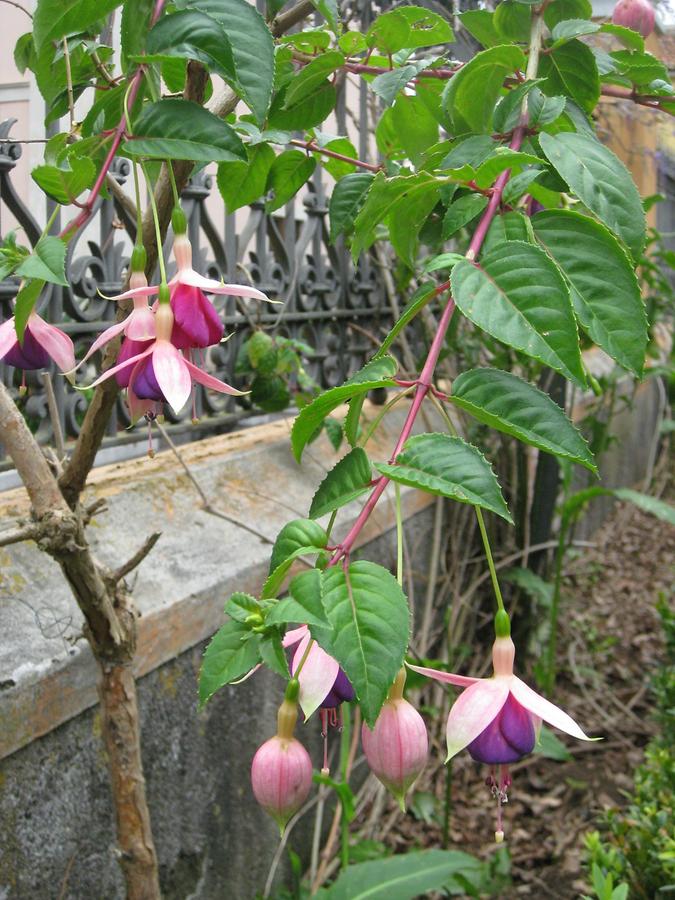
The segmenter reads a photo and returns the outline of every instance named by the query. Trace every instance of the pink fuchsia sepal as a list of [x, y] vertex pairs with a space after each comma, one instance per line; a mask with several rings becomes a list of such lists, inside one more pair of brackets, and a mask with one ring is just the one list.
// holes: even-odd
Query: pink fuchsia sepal
[[64, 374], [68, 375], [75, 366], [74, 346], [71, 338], [58, 328], [44, 321], [34, 310], [29, 316], [25, 327], [23, 344], [19, 342], [16, 332], [14, 316], [0, 325], [0, 359], [9, 365], [26, 370], [44, 369], [52, 359]]

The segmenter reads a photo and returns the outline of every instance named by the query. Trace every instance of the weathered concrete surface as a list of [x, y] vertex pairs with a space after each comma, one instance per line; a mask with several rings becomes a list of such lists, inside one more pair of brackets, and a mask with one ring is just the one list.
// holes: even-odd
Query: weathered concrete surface
[[[175, 900], [248, 900], [262, 889], [278, 839], [275, 825], [254, 804], [249, 785], [249, 765], [256, 747], [274, 731], [281, 679], [261, 671], [242, 685], [222, 690], [201, 714], [196, 707], [196, 682], [204, 641], [223, 621], [223, 602], [234, 588], [259, 593], [271, 546], [235, 523], [202, 512], [193, 486], [170, 455], [95, 471], [90, 496], [106, 496], [110, 508], [90, 528], [98, 555], [110, 565], [128, 557], [153, 529], [164, 533], [153, 553], [139, 568], [133, 592], [141, 613], [138, 670], [145, 770], [164, 895]], [[57, 567], [30, 543], [0, 550], [0, 755], [6, 754], [0, 765], [0, 899], [5, 900], [119, 900], [124, 890], [113, 855], [114, 829], [96, 702], [96, 669], [85, 642], [77, 637], [82, 622]], [[182, 448], [193, 472], [216, 508], [272, 539], [287, 519], [304, 515], [324, 471], [312, 446], [301, 471], [289, 453], [286, 421]], [[366, 533], [368, 557], [391, 567], [396, 563], [392, 502], [384, 497]], [[24, 492], [14, 491], [0, 497], [3, 527], [12, 525], [7, 516], [27, 514]], [[375, 458], [387, 457], [404, 411], [396, 412], [372, 448]], [[429, 518], [423, 511], [406, 530], [410, 544], [426, 548]], [[411, 490], [402, 492], [408, 518], [428, 506], [431, 499]], [[311, 721], [303, 738], [318, 759], [318, 723]], [[293, 837], [298, 851], [306, 855], [308, 836], [301, 832]], [[358, 503], [347, 509], [340, 531], [347, 528], [358, 511]], [[323, 446], [320, 454], [332, 466], [332, 457]]]

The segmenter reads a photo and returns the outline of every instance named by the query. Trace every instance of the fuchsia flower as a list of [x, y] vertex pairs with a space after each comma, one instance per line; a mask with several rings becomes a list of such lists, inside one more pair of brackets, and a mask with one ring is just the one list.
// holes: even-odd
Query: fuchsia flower
[[293, 735], [297, 718], [297, 681], [293, 680], [288, 685], [285, 698], [278, 711], [276, 736], [268, 740], [258, 749], [252, 761], [251, 774], [252, 788], [257, 801], [277, 822], [282, 833], [288, 821], [301, 807], [308, 795], [312, 784], [312, 764], [309, 755], [304, 747]]
[[[122, 362], [104, 372], [90, 387], [94, 387], [109, 378], [130, 370], [128, 386], [132, 406], [134, 398], [155, 402], [168, 402], [177, 415], [190, 397], [193, 382], [197, 382], [210, 389], [233, 395], [240, 395], [244, 393], [204, 372], [184, 357], [170, 341], [174, 320], [173, 313], [168, 303], [160, 303], [155, 314], [156, 339], [146, 348], [135, 354], [124, 358]], [[123, 344], [120, 356], [125, 349]]]
[[25, 328], [23, 343], [19, 342], [16, 332], [14, 316], [0, 325], [0, 360], [11, 366], [25, 370], [34, 370], [46, 368], [51, 358], [62, 372], [69, 373], [75, 366], [75, 360], [73, 343], [69, 336], [58, 328], [44, 321], [34, 310], [29, 317]]
[[616, 25], [626, 27], [638, 32], [646, 39], [654, 30], [655, 24], [655, 10], [649, 0], [619, 0], [612, 15], [612, 22]]
[[171, 294], [171, 306], [175, 316], [171, 342], [179, 349], [206, 347], [219, 343], [223, 337], [224, 327], [217, 312], [204, 293], [219, 294], [256, 299], [272, 303], [264, 293], [250, 286], [223, 283], [203, 277], [192, 268], [192, 247], [187, 235], [178, 233], [174, 241], [174, 255], [177, 266], [177, 272], [169, 283]]
[[592, 741], [568, 714], [535, 692], [513, 673], [515, 648], [510, 636], [500, 636], [495, 639], [492, 652], [494, 672], [492, 678], [472, 678], [413, 665], [409, 666], [412, 670], [444, 683], [450, 683], [466, 689], [452, 706], [447, 723], [447, 761], [466, 748], [475, 760], [497, 767], [497, 771], [488, 778], [488, 784], [499, 802], [497, 841], [504, 840], [501, 825], [501, 804], [507, 800], [507, 790], [511, 782], [507, 766], [532, 752], [542, 720], [579, 740]]
[[372, 730], [364, 723], [362, 727], [362, 744], [367, 761], [372, 772], [398, 800], [402, 810], [405, 811], [405, 796], [425, 767], [428, 754], [428, 739], [426, 727], [420, 714], [402, 695], [405, 679], [405, 670], [401, 670], [395, 682]]
[[[343, 702], [349, 702], [354, 699], [355, 694], [353, 688], [346, 675], [337, 662], [314, 641], [311, 647], [298, 677], [300, 685], [299, 702], [307, 720], [319, 707], [323, 710], [334, 710]], [[308, 627], [304, 625], [287, 633], [283, 640], [283, 647], [292, 647], [297, 645], [291, 663], [291, 672], [295, 673], [307, 650], [308, 645], [312, 640]]]

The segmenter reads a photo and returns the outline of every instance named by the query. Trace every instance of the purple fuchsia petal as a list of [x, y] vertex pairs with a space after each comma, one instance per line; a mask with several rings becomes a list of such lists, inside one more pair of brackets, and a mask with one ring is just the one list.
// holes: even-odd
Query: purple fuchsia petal
[[[115, 368], [115, 378], [117, 383], [120, 388], [126, 388], [129, 384], [133, 369], [133, 364], [124, 368], [125, 364], [138, 357], [140, 359], [142, 354], [152, 346], [153, 341], [145, 341], [141, 342], [135, 341], [129, 338], [125, 338], [122, 342], [120, 350], [117, 359], [117, 364]], [[107, 370], [105, 374], [107, 374], [112, 370]]]
[[180, 349], [196, 347], [206, 347], [217, 344], [221, 341], [224, 333], [224, 326], [215, 308], [202, 291], [195, 287], [178, 282], [171, 291], [171, 307], [175, 316], [171, 339], [172, 344]]
[[446, 761], [451, 758], [477, 738], [498, 715], [507, 699], [509, 692], [509, 679], [503, 678], [484, 679], [467, 688], [454, 703], [449, 714], [446, 731], [448, 755]]
[[350, 702], [355, 698], [355, 693], [352, 685], [342, 668], [339, 668], [337, 676], [329, 692], [321, 703], [321, 708], [326, 709], [337, 708], [342, 702]]
[[505, 703], [496, 718], [467, 746], [470, 755], [477, 761], [493, 765], [513, 763], [531, 752], [535, 743], [535, 729], [531, 714], [509, 693]]
[[165, 398], [157, 381], [153, 365], [153, 356], [151, 355], [136, 364], [129, 381], [129, 389], [133, 391], [138, 399], [142, 400], [157, 401], [164, 401]]
[[517, 701], [531, 713], [556, 728], [578, 739], [588, 741], [599, 740], [599, 738], [591, 738], [586, 735], [575, 721], [566, 713], [531, 689], [520, 679], [514, 676], [511, 683], [511, 692]]
[[[19, 344], [15, 334], [15, 341], [3, 357], [3, 363], [24, 370], [34, 370], [41, 369], [49, 365], [50, 357], [47, 349], [38, 342], [27, 324], [24, 334], [23, 345]], [[12, 318], [11, 327], [14, 331], [14, 322]]]

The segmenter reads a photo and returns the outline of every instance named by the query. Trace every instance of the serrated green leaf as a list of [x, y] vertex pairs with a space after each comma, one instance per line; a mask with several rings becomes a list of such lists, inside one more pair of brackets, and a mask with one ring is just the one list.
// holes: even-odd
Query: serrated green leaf
[[258, 636], [253, 634], [243, 623], [232, 620], [225, 623], [214, 635], [205, 651], [199, 678], [199, 700], [202, 707], [218, 689], [248, 673], [259, 661], [260, 657]]
[[546, 161], [532, 154], [519, 151], [514, 151], [507, 148], [501, 148], [497, 152], [482, 163], [476, 171], [474, 181], [479, 188], [485, 189], [491, 186], [499, 175], [508, 169], [520, 170], [525, 165], [546, 165]]
[[531, 185], [544, 173], [544, 169], [528, 169], [510, 178], [506, 184], [502, 193], [502, 201], [504, 205], [511, 206], [515, 204], [523, 195], [527, 193]]
[[554, 122], [564, 112], [567, 101], [565, 97], [547, 96], [540, 90], [537, 87], [530, 95], [528, 99], [528, 124], [532, 127], [538, 125], [542, 126]]
[[305, 98], [313, 93], [325, 80], [328, 76], [333, 74], [338, 68], [344, 65], [345, 59], [343, 54], [335, 50], [329, 50], [317, 56], [301, 70], [291, 82], [286, 92], [284, 106], [288, 108], [302, 102]]
[[512, 523], [512, 519], [491, 466], [479, 450], [457, 437], [438, 433], [415, 435], [408, 440], [397, 457], [395, 464], [375, 464], [375, 468], [382, 474], [399, 483], [411, 486], [427, 492], [484, 508], [493, 512]]
[[613, 489], [612, 493], [620, 500], [627, 502], [631, 502], [643, 511], [656, 517], [672, 526], [675, 525], [675, 506], [652, 496], [627, 488]]
[[14, 321], [16, 334], [21, 343], [24, 337], [25, 329], [30, 314], [34, 308], [36, 303], [45, 284], [44, 280], [32, 280], [28, 279], [23, 285], [16, 296], [14, 312]]
[[451, 400], [454, 404], [467, 411], [479, 421], [542, 450], [578, 463], [595, 472], [596, 466], [586, 441], [561, 409], [548, 395], [509, 372], [488, 368], [479, 368], [462, 373], [453, 383]]
[[419, 164], [424, 153], [438, 141], [438, 122], [432, 113], [417, 95], [410, 96], [406, 94], [399, 95], [391, 109], [392, 124], [398, 135], [402, 147], [407, 156], [415, 165]]
[[358, 172], [343, 177], [334, 187], [329, 204], [330, 239], [333, 244], [339, 235], [347, 232], [351, 227], [361, 207], [374, 178], [372, 174], [365, 172]]
[[229, 38], [223, 26], [213, 17], [195, 9], [190, 9], [161, 18], [148, 34], [146, 44], [147, 53], [183, 59], [194, 59], [202, 63], [213, 73], [219, 75], [236, 88], [237, 83], [233, 53]]
[[558, 22], [552, 29], [553, 48], [559, 46], [576, 37], [592, 34], [600, 30], [600, 24], [584, 19], [571, 19]]
[[368, 491], [371, 485], [372, 474], [370, 462], [366, 453], [362, 448], [356, 447], [344, 456], [328, 473], [317, 490], [312, 500], [309, 512], [309, 517], [315, 519], [342, 507]]
[[290, 679], [290, 671], [280, 635], [276, 630], [262, 636], [259, 645], [259, 649], [262, 662], [275, 673], [286, 679]]
[[634, 50], [644, 51], [645, 46], [643, 37], [637, 32], [631, 29], [610, 22], [601, 24], [599, 31], [602, 33], [607, 33], [613, 35], [627, 47]]
[[494, 24], [504, 43], [511, 41], [524, 43], [528, 41], [531, 25], [531, 11], [524, 5], [514, 0], [503, 0], [495, 7], [494, 18]]
[[38, 53], [48, 41], [55, 41], [65, 36], [85, 31], [93, 25], [103, 21], [108, 14], [119, 5], [120, 0], [38, 0], [33, 19], [33, 37]]
[[415, 269], [415, 257], [417, 252], [419, 240], [419, 233], [438, 201], [439, 195], [439, 188], [434, 184], [423, 190], [414, 192], [410, 196], [406, 196], [394, 203], [387, 217], [387, 222], [390, 241], [398, 257], [412, 269]]
[[260, 613], [262, 608], [259, 600], [249, 594], [242, 592], [234, 592], [225, 605], [225, 612], [234, 620], [243, 623], [251, 614]]
[[489, 255], [498, 245], [508, 241], [534, 242], [528, 219], [521, 212], [512, 211], [495, 217], [489, 229], [481, 251], [483, 256]]
[[641, 87], [645, 87], [656, 81], [669, 83], [668, 70], [663, 62], [647, 52], [620, 50], [612, 52], [610, 56], [614, 63], [618, 74], [627, 78], [634, 84]]
[[62, 205], [67, 205], [79, 197], [81, 193], [92, 185], [96, 176], [96, 168], [90, 159], [72, 157], [69, 168], [63, 168], [52, 165], [41, 165], [32, 170], [31, 177], [47, 195]]
[[555, 0], [555, 2], [548, 5], [544, 13], [544, 19], [547, 26], [552, 30], [560, 21], [574, 19], [590, 19], [593, 14], [592, 6], [589, 0]]
[[564, 95], [571, 98], [589, 114], [598, 102], [600, 91], [600, 82], [594, 55], [588, 46], [577, 40], [571, 40], [540, 59], [539, 73], [544, 79], [541, 85], [542, 92], [551, 96]]
[[510, 241], [498, 245], [482, 258], [481, 265], [477, 266], [468, 261], [457, 263], [451, 274], [453, 296], [458, 307], [470, 320], [497, 339], [539, 360], [582, 386], [586, 383], [580, 355], [577, 331], [568, 288], [557, 267], [543, 251], [533, 245], [519, 241]]
[[379, 15], [366, 34], [366, 39], [368, 47], [376, 47], [386, 53], [391, 54], [403, 49], [413, 49], [453, 41], [452, 29], [447, 21], [437, 14], [426, 9], [413, 6], [407, 6]]
[[283, 107], [284, 91], [280, 92], [274, 100], [269, 116], [268, 124], [270, 128], [291, 131], [304, 131], [323, 124], [334, 108], [337, 98], [335, 86], [327, 80], [321, 84], [301, 102], [287, 108]]
[[530, 80], [510, 90], [499, 102], [494, 110], [493, 125], [496, 132], [507, 133], [514, 129], [519, 123], [522, 110], [523, 101], [528, 94], [537, 87], [537, 80]]
[[292, 551], [274, 570], [267, 579], [263, 587], [261, 594], [262, 599], [269, 599], [277, 597], [279, 593], [286, 576], [297, 558], [304, 556], [310, 556], [320, 554], [324, 548], [311, 545], [299, 547]]
[[337, 566], [325, 570], [322, 576], [323, 604], [327, 618], [334, 630], [322, 641], [320, 636], [316, 639], [340, 664], [353, 686], [365, 721], [372, 727], [375, 722], [389, 690], [403, 662], [409, 635], [409, 611], [406, 598], [394, 576], [383, 567], [367, 561], [357, 561], [347, 568]]
[[576, 212], [565, 210], [552, 210], [539, 213], [531, 220], [537, 238], [558, 264], [572, 287], [572, 297], [581, 324], [593, 341], [621, 365], [639, 376], [642, 374], [648, 338], [646, 314], [637, 278], [625, 251], [614, 236], [601, 224]]
[[363, 406], [366, 398], [366, 394], [362, 394], [349, 401], [348, 407], [348, 411], [345, 417], [343, 429], [345, 438], [351, 447], [356, 447], [360, 432], [360, 419]]
[[444, 107], [454, 125], [456, 135], [468, 132], [492, 132], [492, 119], [496, 101], [501, 92], [504, 79], [518, 69], [524, 69], [525, 58], [521, 49], [513, 45], [502, 45], [479, 52], [451, 78], [444, 95]]
[[370, 86], [374, 93], [381, 98], [385, 106], [391, 106], [401, 90], [423, 69], [428, 65], [428, 60], [409, 63], [376, 76]]
[[544, 725], [542, 726], [533, 752], [541, 755], [546, 758], [562, 762], [572, 760], [572, 756], [563, 743], [551, 730]]
[[374, 358], [376, 359], [384, 355], [395, 341], [398, 335], [415, 316], [437, 295], [436, 290], [436, 286], [434, 282], [424, 282], [414, 293], [398, 319], [383, 341]]
[[333, 409], [355, 396], [366, 393], [375, 388], [396, 386], [392, 378], [397, 369], [397, 362], [390, 356], [379, 356], [367, 364], [344, 384], [325, 392], [301, 410], [292, 427], [291, 442], [295, 458], [299, 462], [304, 448], [323, 420]]
[[321, 572], [317, 569], [310, 569], [295, 576], [291, 581], [289, 587], [289, 597], [282, 599], [272, 607], [266, 618], [267, 624], [282, 624], [289, 623], [304, 624], [330, 630], [330, 624], [326, 617], [322, 601], [322, 585]]
[[463, 12], [458, 16], [465, 29], [485, 48], [489, 48], [498, 45], [502, 43], [502, 38], [495, 27], [494, 20], [494, 13], [485, 9], [474, 9]]
[[348, 866], [325, 892], [321, 900], [401, 900], [408, 900], [441, 889], [452, 876], [474, 876], [485, 868], [479, 860], [461, 851], [433, 850], [416, 851]]
[[561, 133], [557, 135], [540, 134], [540, 146], [554, 167], [576, 195], [591, 211], [624, 241], [635, 258], [639, 256], [645, 241], [646, 228], [644, 211], [637, 189], [629, 172], [625, 166], [611, 150], [593, 139], [580, 134]]
[[310, 547], [321, 548], [326, 546], [327, 537], [324, 529], [317, 523], [309, 519], [296, 519], [286, 524], [281, 530], [276, 538], [271, 557], [269, 569], [269, 574], [272, 575], [280, 564], [286, 560], [299, 549]]
[[[123, 71], [128, 71], [130, 58], [141, 53], [143, 49], [151, 18], [155, 5], [154, 0], [125, 0], [122, 10], [120, 30], [121, 60]], [[124, 92], [125, 87], [121, 86]]]
[[274, 152], [268, 144], [262, 143], [249, 148], [249, 157], [248, 164], [240, 160], [220, 163], [218, 169], [217, 184], [229, 215], [242, 207], [249, 205], [260, 198], [265, 194], [269, 171], [276, 157]]
[[274, 42], [263, 17], [248, 0], [176, 0], [176, 7], [186, 10], [195, 9], [212, 17], [222, 26], [229, 40], [233, 55], [238, 92], [254, 114], [259, 124], [264, 121], [270, 105], [274, 80]]
[[276, 157], [270, 166], [267, 182], [267, 191], [273, 192], [273, 196], [266, 204], [266, 211], [270, 212], [279, 208], [289, 201], [308, 180], [312, 175], [316, 167], [316, 160], [299, 150], [288, 150]]
[[218, 162], [247, 159], [246, 150], [238, 135], [228, 124], [197, 104], [186, 100], [169, 98], [146, 106], [134, 123], [133, 136], [124, 142], [122, 149], [127, 155], [191, 160], [199, 162]]
[[65, 276], [65, 264], [66, 246], [63, 240], [55, 236], [43, 235], [33, 249], [32, 253], [22, 261], [16, 270], [16, 274], [24, 278], [39, 279], [45, 282], [68, 286], [68, 282]]
[[471, 221], [484, 210], [488, 202], [488, 197], [474, 192], [463, 196], [454, 201], [447, 209], [443, 220], [441, 233], [443, 240], [447, 240]]

